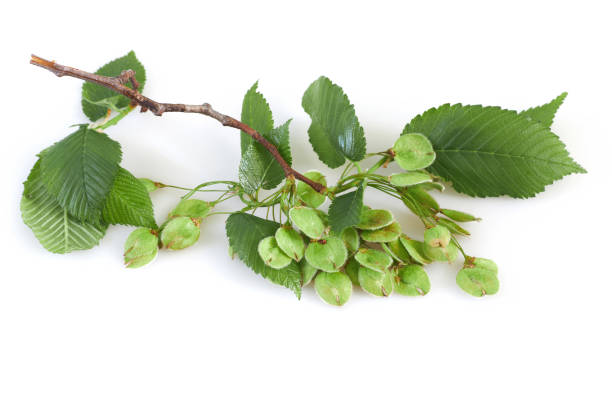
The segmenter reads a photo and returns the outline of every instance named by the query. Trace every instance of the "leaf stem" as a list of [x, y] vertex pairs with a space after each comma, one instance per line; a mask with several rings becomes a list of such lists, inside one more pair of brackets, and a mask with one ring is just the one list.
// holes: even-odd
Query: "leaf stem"
[[97, 130], [102, 130], [106, 129], [111, 126], [115, 125], [122, 119], [130, 113], [134, 108], [134, 106], [128, 106], [128, 107], [119, 111], [118, 114], [100, 125], [93, 128]]

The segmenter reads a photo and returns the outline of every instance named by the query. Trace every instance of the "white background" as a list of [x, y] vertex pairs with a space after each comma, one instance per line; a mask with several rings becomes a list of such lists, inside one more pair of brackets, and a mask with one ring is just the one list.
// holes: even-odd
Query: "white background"
[[[389, 2], [350, 3], [320, 2], [146, 2], [20, 2], [3, 5], [1, 79], [3, 216], [0, 283], [0, 407], [399, 406], [567, 406], [610, 407], [611, 350], [610, 184], [611, 112], [610, 14], [601, 2]], [[449, 191], [437, 196], [443, 206], [475, 212], [484, 221], [469, 226], [474, 236], [462, 241], [468, 253], [494, 259], [500, 267], [501, 291], [483, 300], [467, 296], [453, 282], [460, 264], [430, 267], [432, 290], [425, 298], [375, 298], [358, 291], [343, 309], [325, 305], [309, 287], [299, 302], [290, 291], [265, 281], [236, 260], [229, 260], [222, 215], [206, 220], [199, 244], [185, 251], [161, 254], [150, 267], [130, 271], [122, 268], [122, 246], [131, 228], [114, 226], [96, 249], [60, 256], [45, 252], [21, 220], [18, 208], [23, 182], [39, 151], [70, 133], [69, 125], [86, 121], [80, 109], [80, 80], [58, 77], [28, 64], [30, 52], [90, 71], [133, 48], [148, 70], [145, 94], [164, 102], [210, 103], [220, 111], [239, 117], [243, 93], [258, 79], [279, 124], [290, 118], [295, 165], [301, 171], [320, 166], [307, 141], [308, 117], [300, 107], [302, 92], [322, 73], [341, 85], [354, 104], [372, 152], [388, 148], [413, 115], [446, 102], [498, 105], [518, 110], [546, 102], [564, 91], [570, 92], [553, 126], [572, 154], [590, 173], [565, 177], [532, 200], [474, 199]], [[134, 113], [107, 132], [123, 145], [123, 166], [140, 176], [191, 187], [204, 180], [236, 178], [239, 155], [239, 133], [202, 116], [180, 114], [154, 115]], [[368, 191], [366, 203], [391, 208], [408, 233], [421, 233], [405, 208]], [[157, 191], [153, 197], [160, 223], [179, 197], [178, 191]], [[221, 209], [238, 209], [238, 203], [227, 202]], [[338, 173], [326, 170], [331, 181]]]

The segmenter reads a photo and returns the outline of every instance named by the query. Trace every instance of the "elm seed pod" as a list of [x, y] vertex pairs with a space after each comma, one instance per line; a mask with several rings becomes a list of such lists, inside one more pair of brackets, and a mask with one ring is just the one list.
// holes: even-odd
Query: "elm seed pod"
[[441, 209], [440, 212], [449, 218], [455, 221], [460, 222], [480, 221], [481, 219], [470, 214], [463, 212], [455, 210], [447, 209]]
[[354, 254], [359, 248], [360, 243], [360, 239], [359, 234], [355, 228], [349, 227], [345, 228], [341, 234], [341, 238], [348, 250], [349, 254]]
[[196, 219], [200, 219], [200, 221], [207, 216], [210, 211], [212, 207], [211, 203], [202, 200], [196, 199], [188, 199], [186, 200], [181, 200], [177, 206], [169, 213], [169, 218], [172, 218], [180, 216], [184, 216]]
[[125, 243], [124, 262], [126, 267], [131, 268], [137, 268], [145, 265], [154, 260], [158, 253], [158, 244], [159, 240], [156, 232], [148, 228], [138, 228], [131, 232]]
[[148, 193], [155, 191], [159, 188], [159, 184], [147, 178], [139, 178], [138, 180], [144, 185]]
[[[316, 191], [310, 186], [302, 181], [298, 180], [296, 188], [297, 195], [300, 200], [309, 207], [316, 208], [323, 204], [325, 202], [326, 196]], [[310, 170], [303, 175], [313, 181], [317, 182], [325, 186], [327, 186], [326, 178], [323, 174], [315, 170]]]
[[296, 226], [302, 232], [311, 239], [320, 239], [323, 235], [325, 231], [325, 225], [315, 209], [302, 206], [298, 206], [290, 209], [289, 212], [289, 216], [291, 220]]
[[499, 281], [496, 272], [492, 270], [476, 267], [463, 267], [458, 273], [456, 279], [457, 285], [466, 292], [474, 296], [479, 297], [487, 295], [492, 295], [498, 292], [499, 288]]
[[365, 248], [361, 248], [354, 256], [355, 260], [360, 264], [365, 267], [382, 273], [388, 269], [393, 263], [393, 259], [389, 255], [384, 252], [375, 249]]
[[442, 193], [445, 189], [445, 187], [442, 183], [433, 181], [435, 182], [428, 182], [422, 183], [418, 185], [421, 190], [425, 191], [436, 190]]
[[278, 245], [285, 254], [298, 262], [304, 257], [305, 247], [304, 239], [301, 234], [289, 226], [282, 226], [275, 232], [275, 238]]
[[365, 230], [361, 232], [361, 237], [364, 241], [368, 242], [379, 243], [384, 243], [393, 241], [399, 238], [401, 234], [401, 228], [398, 222], [392, 222], [392, 223], [382, 228], [375, 230]]
[[321, 299], [327, 303], [333, 305], [342, 306], [349, 300], [352, 293], [352, 282], [346, 274], [342, 273], [332, 273], [320, 272], [316, 277], [314, 281], [315, 290]]
[[362, 211], [360, 221], [356, 228], [363, 230], [374, 230], [379, 229], [385, 227], [389, 225], [393, 222], [393, 217], [392, 213], [386, 210], [378, 209], [372, 209], [364, 207]]
[[432, 180], [431, 176], [427, 173], [422, 171], [413, 171], [411, 172], [397, 173], [393, 174], [388, 177], [390, 183], [395, 186], [402, 187], [406, 187], [424, 183], [427, 182], [431, 182]]
[[437, 221], [439, 225], [441, 225], [447, 228], [447, 229], [453, 233], [467, 236], [471, 235], [470, 232], [465, 229], [454, 222], [450, 220], [443, 218], [439, 218]]
[[436, 247], [446, 248], [451, 241], [452, 236], [450, 232], [446, 227], [439, 225], [431, 228], [426, 229], [424, 233], [424, 241], [426, 245], [431, 247], [438, 248]]
[[411, 263], [411, 259], [410, 255], [406, 250], [401, 242], [399, 237], [395, 240], [391, 241], [386, 244], [389, 249], [398, 260], [405, 264]]
[[361, 266], [358, 261], [357, 262], [353, 256], [352, 258], [350, 258], [345, 267], [345, 272], [349, 277], [353, 284], [359, 286], [358, 275], [358, 271]]
[[436, 212], [440, 210], [439, 203], [423, 188], [424, 184], [420, 186], [416, 186], [410, 187], [407, 190], [412, 198], [416, 200], [424, 206], [436, 211]]
[[403, 233], [400, 237], [400, 241], [406, 250], [410, 255], [412, 259], [421, 264], [428, 264], [433, 261], [425, 254], [425, 248], [427, 245], [420, 241], [414, 240], [410, 238]]
[[399, 268], [397, 275], [394, 280], [394, 291], [400, 294], [408, 296], [425, 296], [430, 290], [431, 285], [427, 274], [423, 267], [419, 265], [406, 265]]
[[310, 265], [320, 270], [327, 272], [338, 272], [341, 267], [345, 264], [348, 257], [348, 253], [343, 241], [339, 238], [331, 236], [323, 240], [311, 242], [306, 249], [305, 254], [306, 259]]
[[283, 269], [291, 263], [292, 259], [284, 253], [278, 245], [276, 240], [274, 236], [270, 236], [262, 239], [259, 243], [257, 248], [259, 255], [266, 265], [274, 269]]
[[423, 169], [429, 166], [434, 162], [436, 155], [431, 142], [423, 134], [417, 133], [410, 133], [401, 135], [392, 148], [395, 160], [401, 168], [408, 171]]
[[198, 219], [193, 219], [186, 216], [179, 216], [168, 221], [163, 228], [161, 235], [161, 240], [163, 247], [173, 250], [177, 250], [186, 248], [194, 244], [199, 239], [200, 233], [200, 224]]
[[468, 268], [472, 267], [485, 269], [491, 271], [496, 274], [498, 273], [498, 268], [495, 262], [489, 259], [484, 258], [472, 257], [468, 257], [464, 263], [464, 268]]
[[447, 262], [452, 263], [457, 257], [459, 252], [458, 248], [455, 243], [451, 242], [445, 247], [433, 247], [429, 245], [423, 245], [425, 256], [432, 260], [442, 262]]
[[302, 286], [307, 286], [317, 274], [318, 270], [307, 262], [304, 258], [300, 261], [299, 265], [302, 277]]
[[358, 272], [358, 279], [361, 287], [367, 292], [376, 296], [382, 296], [387, 297], [393, 292], [393, 275], [388, 269], [382, 272], [361, 266]]

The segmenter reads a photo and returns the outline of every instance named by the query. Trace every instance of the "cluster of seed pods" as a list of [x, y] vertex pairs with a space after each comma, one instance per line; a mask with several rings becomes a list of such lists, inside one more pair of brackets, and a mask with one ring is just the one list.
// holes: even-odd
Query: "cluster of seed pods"
[[[400, 225], [389, 210], [364, 207], [358, 225], [346, 228], [339, 234], [335, 234], [328, 224], [327, 214], [317, 208], [326, 198], [303, 183], [298, 183], [297, 190], [300, 204], [288, 210], [289, 221], [278, 228], [275, 234], [260, 240], [258, 247], [258, 253], [265, 264], [272, 268], [283, 269], [293, 261], [300, 264], [304, 286], [313, 281], [316, 292], [327, 303], [340, 306], [349, 300], [354, 286], [360, 287], [365, 291], [376, 296], [387, 297], [393, 292], [409, 296], [422, 296], [428, 293], [431, 285], [424, 266], [435, 261], [452, 262], [457, 258], [459, 250], [452, 238], [451, 231], [441, 224], [425, 229], [423, 241], [413, 239], [402, 233]], [[469, 257], [457, 277], [457, 284], [467, 292], [476, 296], [496, 293], [498, 289], [497, 268], [493, 261]], [[306, 175], [324, 184], [325, 177], [316, 171], [311, 171]], [[451, 210], [445, 210], [449, 215], [461, 218], [462, 213]]]
[[181, 201], [170, 213], [167, 219], [158, 230], [146, 228], [139, 228], [133, 231], [128, 237], [125, 244], [124, 260], [126, 267], [136, 268], [146, 265], [155, 259], [160, 249], [180, 250], [191, 246], [197, 242], [200, 236], [200, 225], [212, 208], [212, 203], [196, 199], [186, 199]]
[[[291, 205], [280, 205], [288, 220], [272, 235], [262, 239], [257, 246], [257, 253], [268, 267], [281, 270], [293, 262], [299, 263], [304, 287], [312, 282], [317, 293], [327, 303], [340, 306], [349, 301], [354, 285], [375, 296], [388, 297], [392, 292], [408, 296], [425, 296], [430, 290], [430, 282], [424, 266], [435, 261], [453, 263], [461, 250], [452, 234], [470, 234], [455, 222], [477, 221], [472, 215], [449, 209], [440, 209], [424, 188], [443, 188], [425, 169], [435, 160], [435, 153], [429, 140], [421, 134], [410, 133], [400, 136], [390, 151], [394, 161], [405, 171], [385, 177], [379, 175], [377, 180], [397, 189], [409, 188], [426, 207], [436, 209], [432, 214], [436, 222], [425, 228], [423, 240], [412, 239], [402, 232], [391, 211], [363, 206], [357, 225], [343, 229], [341, 233], [334, 232], [330, 227], [327, 213], [318, 208], [326, 201], [326, 195], [318, 192], [302, 181], [297, 181], [294, 199]], [[133, 231], [126, 241], [124, 259], [127, 267], [134, 268], [149, 264], [156, 256], [159, 249], [179, 250], [195, 244], [200, 236], [200, 225], [216, 203], [188, 198], [181, 200], [158, 230], [139, 228]], [[456, 282], [466, 292], [476, 297], [498, 292], [497, 266], [491, 260], [466, 256], [463, 268], [457, 273]], [[327, 186], [326, 177], [314, 169], [304, 174], [311, 180]], [[155, 190], [158, 184], [142, 179], [149, 192]], [[447, 218], [438, 217], [437, 212]]]

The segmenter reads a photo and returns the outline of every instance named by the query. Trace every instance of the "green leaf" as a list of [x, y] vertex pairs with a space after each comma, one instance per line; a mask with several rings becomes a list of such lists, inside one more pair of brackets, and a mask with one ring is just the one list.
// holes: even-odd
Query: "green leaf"
[[268, 189], [272, 189], [281, 182], [284, 177], [284, 171], [278, 162], [267, 152], [262, 152], [258, 146], [250, 144], [245, 153], [241, 158], [239, 169], [239, 182], [247, 193], [253, 194], [261, 188]]
[[568, 94], [565, 92], [546, 104], [537, 107], [531, 108], [520, 113], [523, 115], [540, 122], [544, 127], [550, 128], [553, 122], [556, 113], [559, 108]]
[[334, 84], [326, 77], [322, 76], [312, 83], [303, 95], [302, 105], [313, 121], [308, 130], [310, 141], [320, 160], [331, 168], [337, 168], [345, 162], [345, 158], [354, 161], [359, 161], [363, 159], [366, 149], [366, 142], [363, 129], [360, 125], [355, 113], [354, 107], [350, 103], [340, 86]]
[[329, 222], [333, 232], [339, 235], [345, 228], [352, 227], [358, 224], [362, 213], [364, 187], [362, 183], [357, 189], [349, 193], [336, 197], [332, 202], [329, 209]]
[[20, 207], [24, 223], [28, 226], [45, 249], [54, 253], [66, 253], [76, 250], [90, 249], [96, 245], [105, 234], [107, 227], [106, 225], [99, 226], [81, 222], [72, 216], [60, 206], [53, 196], [48, 193], [41, 179], [40, 160], [38, 160], [25, 183], [24, 193], [22, 197]]
[[264, 238], [274, 235], [280, 224], [257, 217], [253, 215], [242, 213], [234, 213], [227, 218], [226, 225], [226, 231], [229, 241], [231, 247], [241, 260], [256, 273], [259, 274], [273, 282], [291, 289], [299, 299], [301, 296], [301, 273], [298, 264], [293, 261], [287, 267], [277, 270], [267, 267], [259, 255], [257, 250], [259, 242]]
[[72, 215], [82, 221], [93, 223], [99, 222], [106, 197], [111, 189], [121, 161], [121, 148], [119, 144], [111, 139], [105, 134], [89, 129], [85, 126], [81, 126], [78, 130], [47, 149], [41, 155], [41, 178], [49, 193], [57, 199], [58, 203]]
[[[248, 125], [262, 135], [269, 133], [274, 127], [272, 113], [266, 100], [262, 94], [257, 91], [258, 82], [256, 82], [247, 92], [244, 97], [242, 106], [241, 121]], [[251, 144], [256, 143], [248, 133], [241, 132], [241, 154], [244, 155]]]
[[[241, 145], [242, 155], [239, 170], [239, 180], [247, 193], [252, 194], [261, 188], [272, 189], [282, 182], [285, 176], [283, 169], [269, 151], [264, 146], [254, 141], [248, 134], [241, 132]], [[291, 166], [292, 161], [289, 140], [289, 128], [290, 120], [281, 126], [274, 129], [271, 111], [264, 97], [257, 90], [256, 82], [244, 97], [241, 120], [253, 128], [269, 141], [276, 146], [284, 160]]]
[[[290, 165], [292, 165], [292, 159], [290, 146], [289, 131], [289, 126], [291, 122], [291, 118], [282, 125], [273, 129], [268, 133], [263, 136], [277, 147], [280, 154], [286, 162]], [[266, 150], [264, 151], [268, 154], [271, 154]]]
[[563, 144], [555, 134], [542, 124], [516, 112], [495, 107], [484, 107], [477, 105], [446, 105], [431, 109], [416, 117], [405, 127], [404, 132], [419, 132], [425, 134], [433, 144], [437, 157], [429, 170], [452, 183], [456, 191], [473, 196], [483, 197], [507, 195], [520, 198], [531, 197], [544, 190], [545, 186], [571, 173], [585, 173], [584, 169], [571, 159]]
[[[119, 110], [128, 106], [130, 102], [128, 98], [100, 85], [84, 82], [82, 89], [82, 108], [84, 113], [91, 121], [95, 121], [103, 117], [107, 114], [107, 109]], [[135, 73], [135, 77], [139, 84], [139, 92], [142, 92], [146, 79], [146, 75], [144, 67], [136, 57], [135, 52], [131, 51], [129, 53], [106, 64], [94, 73], [106, 76], [116, 76], [120, 75], [122, 71], [132, 69]], [[131, 83], [125, 85], [131, 88]]]
[[103, 219], [106, 223], [138, 226], [147, 227], [156, 230], [157, 226], [154, 216], [152, 203], [145, 185], [135, 177], [127, 170], [120, 168], [115, 178], [112, 188], [107, 197], [102, 212]]

